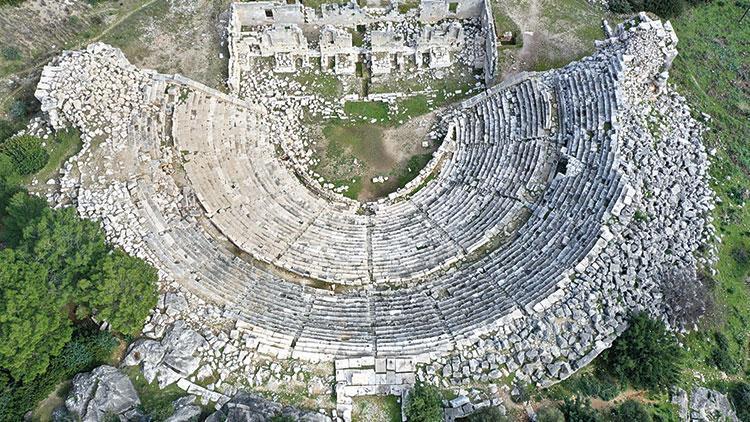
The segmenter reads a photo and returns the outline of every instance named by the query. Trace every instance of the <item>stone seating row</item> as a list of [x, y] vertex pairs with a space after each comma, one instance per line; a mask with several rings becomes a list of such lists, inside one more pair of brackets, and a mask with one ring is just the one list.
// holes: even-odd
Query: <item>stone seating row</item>
[[[352, 356], [373, 353], [384, 355], [413, 355], [448, 348], [459, 339], [473, 335], [518, 309], [537, 303], [556, 289], [560, 280], [592, 250], [600, 237], [602, 221], [620, 196], [622, 184], [616, 171], [617, 156], [612, 130], [597, 123], [590, 130], [560, 130], [549, 145], [559, 145], [582, 163], [579, 171], [557, 174], [537, 201], [521, 204], [530, 216], [508, 242], [476, 260], [414, 286], [390, 291], [374, 291], [337, 294], [297, 284], [253, 265], [233, 255], [199, 227], [164, 214], [164, 200], [153, 187], [166, 181], [156, 179], [154, 174], [159, 174], [158, 162], [146, 154], [134, 153], [140, 158], [137, 183], [129, 192], [140, 221], [154, 235], [146, 240], [151, 256], [159, 263], [158, 267], [201, 295], [226, 305], [228, 311], [242, 320], [263, 345], [307, 356], [321, 355]], [[616, 96], [579, 89], [584, 85], [598, 89], [614, 88], [615, 77], [598, 85], [595, 74], [585, 73], [551, 81], [560, 119], [614, 119], [606, 113], [617, 109]], [[461, 190], [483, 211], [495, 200], [498, 210], [508, 210], [509, 205], [500, 203], [501, 197], [487, 186], [473, 186], [452, 180], [439, 183]], [[434, 233], [437, 227], [425, 227], [450, 215], [415, 205], [427, 202], [418, 194], [411, 199], [398, 203], [406, 216], [422, 213], [426, 233]], [[542, 140], [525, 140], [531, 149], [516, 147], [496, 151], [515, 151], [519, 155], [516, 168], [526, 171], [523, 156], [542, 149]], [[308, 227], [335, 227], [334, 214], [324, 209]], [[336, 231], [364, 225], [366, 231], [376, 216], [355, 216]], [[446, 236], [453, 230], [447, 225], [434, 236]], [[347, 236], [362, 236], [357, 228]], [[380, 236], [372, 228], [373, 243]], [[456, 192], [455, 201], [463, 197]], [[570, 80], [581, 82], [572, 86]], [[587, 110], [597, 110], [596, 116]]]

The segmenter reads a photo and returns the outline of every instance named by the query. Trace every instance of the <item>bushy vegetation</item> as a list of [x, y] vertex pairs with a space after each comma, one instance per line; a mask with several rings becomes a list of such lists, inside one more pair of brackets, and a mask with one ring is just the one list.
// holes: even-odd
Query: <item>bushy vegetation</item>
[[99, 224], [80, 219], [73, 208], [50, 209], [44, 200], [30, 195], [21, 185], [21, 179], [14, 166], [2, 165], [11, 161], [7, 156], [0, 156], [0, 260], [0, 420], [22, 420], [22, 415], [53, 390], [57, 384], [77, 373], [108, 360], [117, 341], [108, 333], [99, 333], [91, 318], [107, 319], [115, 331], [127, 335], [136, 334], [149, 311], [156, 303], [156, 271], [144, 262], [108, 247]]
[[549, 405], [541, 408], [537, 412], [537, 422], [565, 422], [565, 418], [562, 412], [558, 407]]
[[630, 319], [630, 326], [613, 344], [611, 348], [605, 351], [598, 362], [599, 370], [614, 376], [622, 382], [640, 388], [659, 390], [673, 385], [679, 378], [681, 366], [682, 349], [678, 345], [676, 337], [659, 321], [652, 319], [643, 313], [636, 313]]
[[0, 144], [0, 154], [9, 157], [14, 168], [21, 176], [32, 174], [43, 168], [47, 163], [49, 156], [42, 144], [43, 141], [40, 138], [28, 135], [13, 137], [6, 140]]
[[625, 401], [617, 408], [612, 411], [611, 418], [611, 422], [651, 422], [653, 419], [650, 413], [642, 403], [638, 401], [630, 399]]
[[680, 15], [688, 6], [706, 2], [709, 0], [609, 0], [610, 10], [615, 13], [633, 13], [641, 11], [646, 11], [651, 12], [663, 18], [671, 18]]
[[735, 409], [739, 419], [744, 422], [750, 422], [750, 383], [746, 382], [740, 382], [730, 388], [729, 393], [729, 397]]
[[499, 408], [494, 406], [487, 406], [476, 411], [470, 415], [465, 419], [469, 422], [504, 422], [509, 420], [509, 418], [501, 412]]
[[606, 401], [611, 400], [617, 396], [622, 390], [622, 386], [617, 381], [607, 374], [597, 370], [595, 373], [587, 372], [576, 374], [556, 385], [550, 388], [547, 392], [548, 397], [561, 401], [564, 397], [572, 395], [580, 395], [588, 397], [596, 397]]
[[435, 386], [418, 383], [414, 388], [408, 400], [405, 412], [409, 421], [420, 422], [439, 422], [443, 420], [442, 403], [442, 397], [440, 392]]
[[602, 420], [599, 414], [592, 407], [589, 399], [577, 396], [572, 398], [566, 397], [559, 407], [566, 421], [585, 422], [598, 422]]
[[118, 343], [117, 339], [109, 333], [78, 326], [71, 339], [59, 355], [51, 357], [46, 370], [31, 380], [23, 381], [16, 380], [4, 371], [0, 371], [0, 420], [14, 421], [23, 420], [23, 415], [51, 393], [57, 385], [78, 373], [90, 370], [99, 365], [111, 362], [111, 357]]

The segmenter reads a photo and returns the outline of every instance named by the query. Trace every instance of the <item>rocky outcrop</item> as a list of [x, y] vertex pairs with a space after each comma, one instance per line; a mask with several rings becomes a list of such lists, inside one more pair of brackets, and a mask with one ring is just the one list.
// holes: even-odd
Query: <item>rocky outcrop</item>
[[65, 402], [66, 408], [80, 420], [86, 422], [99, 422], [109, 415], [116, 415], [126, 419], [132, 419], [139, 415], [137, 407], [141, 402], [133, 385], [129, 378], [117, 369], [111, 366], [103, 365], [88, 373], [77, 374], [73, 379], [73, 388]]
[[727, 396], [717, 391], [702, 387], [696, 387], [692, 392], [689, 403], [690, 407], [690, 421], [695, 422], [725, 421], [730, 422], [740, 422]]
[[330, 418], [319, 413], [311, 412], [307, 412], [288, 406], [283, 406], [279, 404], [265, 399], [257, 395], [244, 392], [240, 392], [218, 410], [207, 418], [205, 422], [263, 422], [268, 421], [275, 416], [283, 416], [296, 421], [307, 422], [323, 422], [330, 421]]
[[149, 339], [138, 339], [131, 347], [123, 363], [127, 366], [141, 365], [142, 370], [146, 379], [150, 384], [155, 378], [158, 382], [161, 389], [191, 375], [199, 368], [201, 360], [201, 353], [208, 345], [205, 339], [197, 332], [187, 327], [184, 321], [178, 321], [171, 328], [164, 338], [160, 341]]

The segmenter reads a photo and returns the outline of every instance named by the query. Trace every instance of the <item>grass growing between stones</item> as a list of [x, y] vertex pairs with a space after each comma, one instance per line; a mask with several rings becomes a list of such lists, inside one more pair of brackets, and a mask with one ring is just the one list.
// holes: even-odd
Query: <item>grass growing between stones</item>
[[46, 165], [38, 172], [28, 178], [27, 183], [33, 177], [37, 178], [40, 182], [44, 183], [48, 179], [54, 176], [62, 166], [64, 162], [81, 150], [82, 146], [82, 142], [80, 136], [80, 132], [76, 129], [71, 128], [58, 132], [52, 137], [46, 141], [46, 147], [49, 157]]
[[[134, 366], [124, 368], [123, 371], [130, 379], [141, 401], [140, 409], [154, 420], [164, 420], [174, 413], [174, 409], [172, 405], [173, 401], [188, 395], [175, 384], [160, 389], [156, 380], [149, 384], [138, 367]], [[197, 400], [195, 405], [201, 405]]]
[[[688, 351], [686, 367], [700, 371], [708, 381], [725, 378], [716, 365], [717, 354], [724, 348], [731, 363], [725, 369], [731, 379], [748, 378], [748, 348], [750, 317], [750, 295], [746, 278], [750, 272], [750, 206], [750, 151], [746, 139], [750, 131], [750, 26], [736, 24], [744, 9], [734, 2], [715, 2], [694, 7], [671, 21], [680, 39], [678, 46], [679, 53], [671, 72], [671, 82], [675, 83], [680, 93], [686, 96], [695, 113], [708, 113], [712, 118], [707, 124], [711, 130], [703, 137], [707, 148], [718, 149], [711, 166], [712, 186], [721, 201], [715, 209], [714, 223], [723, 241], [718, 245], [719, 251], [718, 274], [714, 277], [713, 296], [715, 305], [698, 331], [687, 335], [684, 340]], [[685, 385], [696, 381], [688, 370], [685, 375]], [[717, 341], [716, 332], [724, 335], [726, 343], [722, 345]]]
[[354, 399], [354, 406], [352, 414], [352, 418], [353, 422], [401, 422], [401, 406], [396, 396], [389, 395], [387, 396], [368, 396], [358, 397]]

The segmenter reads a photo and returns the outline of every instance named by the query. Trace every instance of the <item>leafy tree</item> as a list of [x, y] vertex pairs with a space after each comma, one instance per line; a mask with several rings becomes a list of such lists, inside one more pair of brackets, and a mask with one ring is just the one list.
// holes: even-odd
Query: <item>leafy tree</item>
[[23, 241], [31, 256], [48, 269], [51, 287], [50, 294], [62, 295], [67, 301], [76, 290], [80, 291], [86, 289], [90, 284], [88, 280], [98, 269], [101, 261], [107, 253], [107, 248], [103, 234], [97, 223], [87, 220], [79, 219], [74, 208], [65, 208], [55, 210], [45, 209], [40, 218], [35, 221], [24, 230]]
[[100, 271], [93, 277], [91, 285], [87, 292], [89, 308], [95, 308], [98, 316], [108, 321], [113, 329], [124, 334], [135, 334], [139, 332], [145, 319], [157, 301], [156, 287], [157, 273], [155, 269], [141, 259], [130, 256], [118, 249], [104, 258]]
[[729, 397], [736, 411], [736, 413], [739, 419], [744, 422], [750, 422], [750, 385], [746, 382], [740, 382], [732, 387], [729, 392]]
[[21, 175], [27, 175], [32, 174], [40, 170], [47, 164], [49, 157], [48, 153], [42, 145], [42, 141], [40, 138], [28, 135], [13, 137], [6, 140], [0, 145], [0, 152], [10, 157], [17, 172]]
[[561, 410], [554, 406], [545, 406], [537, 411], [537, 422], [565, 422], [565, 418]]
[[24, 228], [40, 217], [42, 213], [47, 207], [47, 202], [43, 199], [21, 191], [11, 197], [6, 206], [4, 212], [5, 216], [2, 220], [2, 225], [3, 229], [0, 233], [0, 239], [8, 245], [15, 248], [22, 241]]
[[71, 339], [72, 329], [69, 322], [62, 311], [62, 304], [56, 297], [48, 295], [47, 284], [47, 273], [44, 267], [35, 262], [25, 254], [9, 248], [0, 251], [0, 367], [8, 371], [15, 380], [28, 381], [43, 373], [47, 368], [51, 357], [59, 355], [65, 345]]
[[603, 353], [599, 362], [599, 369], [610, 373], [624, 382], [625, 381], [638, 388], [661, 389], [674, 384], [678, 377], [682, 359], [682, 352], [674, 335], [667, 331], [663, 323], [652, 319], [642, 312], [631, 316], [629, 328], [613, 343], [612, 347]]
[[590, 400], [577, 396], [572, 399], [567, 396], [559, 407], [567, 422], [600, 422], [601, 419], [597, 412], [591, 407]]
[[439, 422], [443, 420], [442, 399], [441, 394], [437, 388], [431, 385], [421, 384], [416, 384], [408, 400], [405, 412], [409, 421], [418, 422]]
[[4, 215], [5, 208], [13, 195], [22, 190], [21, 185], [21, 178], [15, 169], [11, 159], [7, 155], [0, 153], [0, 218]]
[[614, 422], [652, 422], [653, 418], [645, 407], [639, 402], [631, 399], [623, 402], [618, 408], [613, 410], [611, 420]]

